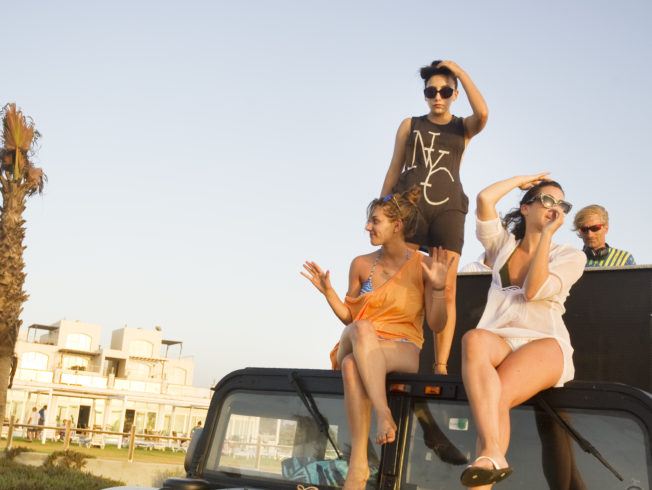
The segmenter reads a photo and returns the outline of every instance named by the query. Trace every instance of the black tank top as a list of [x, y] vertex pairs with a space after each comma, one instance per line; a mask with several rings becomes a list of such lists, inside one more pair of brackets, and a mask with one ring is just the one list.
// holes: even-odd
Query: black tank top
[[463, 118], [453, 116], [449, 124], [441, 125], [432, 123], [425, 115], [411, 118], [411, 129], [406, 148], [406, 159], [403, 172], [393, 190], [395, 192], [403, 192], [416, 185], [421, 187], [423, 192], [419, 207], [426, 218], [445, 210], [457, 210], [466, 214], [468, 210], [468, 199], [463, 190], [459, 175], [461, 160], [465, 147], [465, 140]]

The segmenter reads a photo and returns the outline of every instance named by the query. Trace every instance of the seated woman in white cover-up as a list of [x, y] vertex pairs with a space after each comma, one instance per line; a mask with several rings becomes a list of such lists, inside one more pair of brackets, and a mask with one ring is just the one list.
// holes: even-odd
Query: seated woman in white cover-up
[[[573, 378], [572, 350], [568, 332], [563, 322], [564, 302], [572, 285], [578, 280], [584, 269], [585, 258], [582, 252], [568, 245], [552, 244], [552, 236], [562, 225], [571, 205], [565, 201], [562, 187], [543, 174], [514, 177], [488, 186], [477, 196], [477, 235], [485, 248], [485, 261], [493, 270], [486, 308], [477, 327], [464, 335], [462, 342], [462, 375], [477, 430], [476, 461], [464, 470], [460, 481], [467, 486], [487, 488], [512, 474], [505, 458], [510, 438], [509, 410], [547, 388], [562, 385]], [[500, 220], [495, 207], [499, 199], [517, 187], [526, 190], [519, 207]]]

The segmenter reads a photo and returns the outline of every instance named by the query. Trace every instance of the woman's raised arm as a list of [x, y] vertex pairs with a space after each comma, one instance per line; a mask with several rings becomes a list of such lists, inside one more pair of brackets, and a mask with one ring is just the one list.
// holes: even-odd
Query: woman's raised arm
[[[325, 297], [329, 305], [337, 317], [347, 326], [352, 321], [351, 312], [340, 299], [331, 285], [330, 278], [330, 270], [324, 271], [313, 261], [307, 261], [302, 265], [308, 273], [300, 272], [300, 274], [308, 279]], [[351, 268], [351, 275], [353, 272], [353, 262]]]
[[564, 222], [564, 213], [556, 206], [552, 209], [553, 215], [553, 219], [544, 225], [535, 253], [530, 265], [524, 284], [524, 294], [527, 300], [534, 298], [549, 277], [549, 263], [550, 249], [553, 235]]
[[433, 332], [438, 333], [444, 328], [447, 320], [447, 315], [445, 297], [445, 291], [447, 272], [454, 259], [452, 256], [449, 260], [447, 251], [441, 247], [437, 248], [433, 248], [433, 256], [424, 258], [421, 264], [423, 269], [424, 287], [424, 297], [426, 321]]
[[395, 140], [394, 152], [381, 190], [381, 197], [385, 197], [391, 193], [394, 186], [397, 183], [403, 167], [405, 159], [405, 148], [410, 134], [411, 118], [406, 118], [399, 126]]
[[551, 172], [545, 172], [537, 174], [521, 176], [515, 176], [505, 180], [494, 183], [481, 191], [477, 197], [477, 216], [480, 221], [488, 221], [497, 218], [496, 203], [506, 194], [517, 187], [526, 190], [544, 180], [551, 180], [546, 176]]

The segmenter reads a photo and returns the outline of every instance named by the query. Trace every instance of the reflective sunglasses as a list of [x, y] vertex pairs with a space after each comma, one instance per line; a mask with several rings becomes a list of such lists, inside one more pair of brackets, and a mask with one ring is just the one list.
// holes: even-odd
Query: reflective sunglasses
[[568, 214], [572, 208], [572, 204], [566, 201], [562, 200], [557, 200], [552, 196], [548, 194], [542, 193], [530, 199], [526, 204], [530, 204], [538, 199], [545, 208], [549, 209], [558, 204], [564, 214]]
[[593, 232], [597, 232], [605, 225], [601, 224], [596, 224], [598, 225], [588, 226], [583, 226], [578, 228], [581, 232], [586, 234], [589, 230]]
[[424, 89], [424, 94], [426, 98], [431, 99], [436, 98], [436, 95], [439, 93], [442, 98], [445, 99], [449, 98], [454, 94], [454, 89], [449, 86], [445, 86], [440, 89], [438, 89], [432, 86], [429, 86]]

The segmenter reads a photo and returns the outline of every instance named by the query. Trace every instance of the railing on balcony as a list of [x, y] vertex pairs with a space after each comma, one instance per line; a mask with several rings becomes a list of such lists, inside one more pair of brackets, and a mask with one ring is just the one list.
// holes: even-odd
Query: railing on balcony
[[45, 383], [59, 383], [74, 386], [80, 386], [90, 388], [107, 388], [120, 391], [156, 394], [165, 394], [201, 398], [210, 398], [211, 394], [210, 389], [198, 387], [168, 383], [160, 381], [137, 380], [122, 378], [116, 378], [112, 375], [106, 376], [87, 371], [75, 372], [49, 371], [33, 369], [18, 368], [14, 379], [22, 381], [31, 381]]

